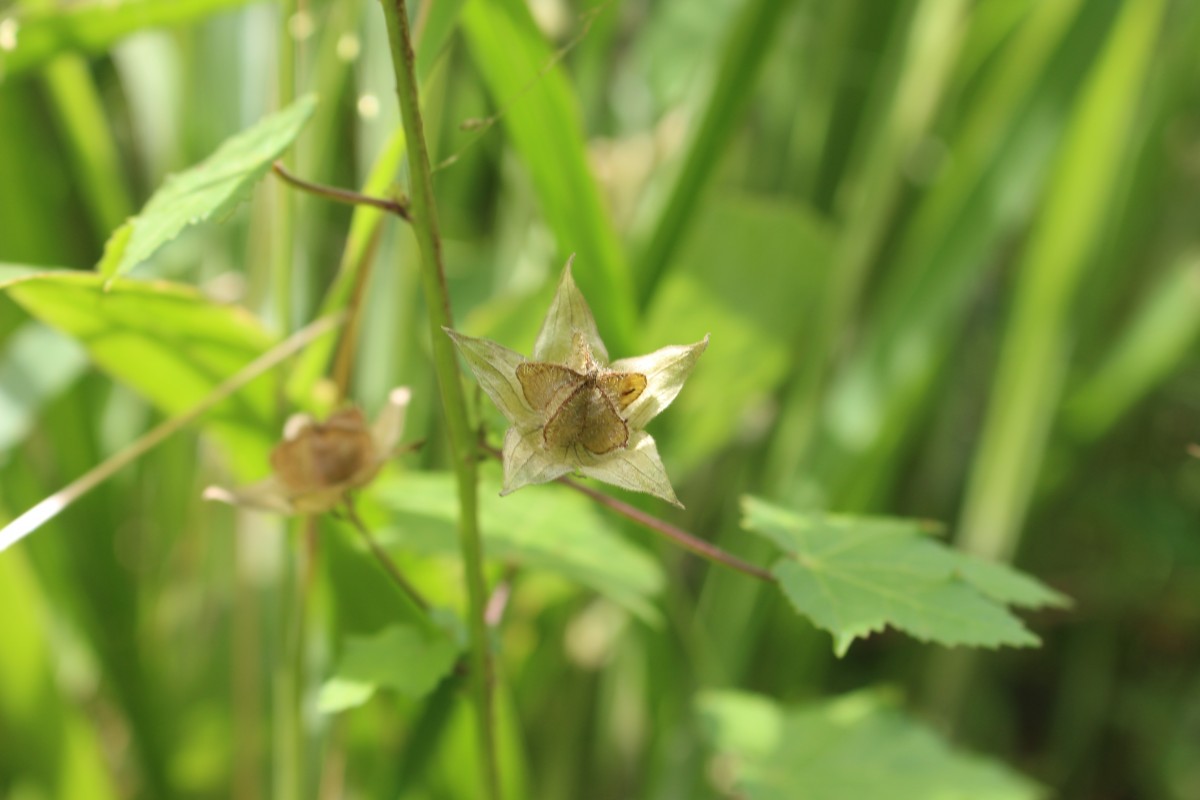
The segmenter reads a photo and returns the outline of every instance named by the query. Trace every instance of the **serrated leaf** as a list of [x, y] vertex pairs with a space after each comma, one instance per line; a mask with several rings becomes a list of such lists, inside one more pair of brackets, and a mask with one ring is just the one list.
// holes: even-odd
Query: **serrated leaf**
[[418, 698], [430, 692], [451, 671], [460, 650], [449, 636], [437, 629], [423, 631], [412, 625], [399, 625], [386, 628], [373, 635], [348, 637], [333, 677], [322, 686], [318, 702], [321, 712], [332, 713], [360, 705], [368, 700], [378, 689], [391, 689], [411, 698]]
[[228, 139], [205, 161], [185, 171], [169, 176], [147, 203], [140, 214], [116, 230], [107, 244], [97, 272], [110, 279], [125, 273], [150, 257], [160, 247], [177, 236], [184, 228], [218, 216], [238, 203], [253, 184], [269, 170], [273, 161], [291, 145], [315, 110], [316, 97], [308, 94], [287, 108], [267, 116], [251, 127]]
[[882, 692], [864, 691], [793, 709], [783, 708], [766, 697], [731, 691], [702, 693], [699, 701], [701, 717], [709, 741], [733, 766], [732, 784], [737, 796], [752, 800], [844, 800], [1033, 800], [1046, 794], [1040, 786], [995, 761], [953, 750], [933, 733], [904, 714]]
[[[117, 280], [106, 292], [102, 277], [92, 272], [56, 271], [30, 275], [0, 284], [2, 290], [34, 317], [82, 343], [94, 363], [114, 378], [126, 384], [167, 414], [182, 413], [209, 394], [214, 388], [269, 348], [273, 341], [253, 316], [239, 308], [217, 304], [190, 287], [163, 281]], [[205, 417], [230, 448], [230, 455], [245, 478], [262, 468], [275, 426], [274, 397], [269, 376], [263, 376], [217, 406]]]
[[916, 520], [813, 514], [800, 515], [748, 496], [743, 501], [744, 527], [776, 543], [785, 553], [772, 567], [783, 592], [797, 610], [834, 636], [836, 654], [843, 656], [852, 641], [891, 625], [920, 639], [948, 645], [997, 646], [1031, 646], [1040, 642], [1003, 604], [1034, 606], [1063, 602], [1061, 596], [1013, 570], [960, 554], [925, 534], [922, 522]]
[[1040, 582], [1002, 563], [992, 562], [964, 553], [954, 551], [957, 573], [981, 592], [996, 601], [1024, 608], [1059, 607], [1069, 607], [1072, 603], [1069, 597], [1051, 589]]
[[[657, 564], [642, 551], [622, 539], [588, 500], [561, 486], [535, 486], [500, 499], [500, 479], [493, 465], [483, 469], [479, 497], [484, 545], [488, 556], [552, 572], [599, 592], [644, 619], [655, 622], [659, 618], [649, 598], [661, 589], [663, 578]], [[407, 548], [428, 553], [457, 553], [458, 497], [452, 474], [421, 472], [381, 478], [367, 491], [393, 513], [394, 533]]]

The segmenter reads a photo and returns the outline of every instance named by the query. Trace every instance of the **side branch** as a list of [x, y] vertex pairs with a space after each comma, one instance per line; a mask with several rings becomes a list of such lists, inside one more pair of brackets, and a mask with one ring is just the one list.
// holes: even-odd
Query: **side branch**
[[370, 196], [342, 188], [319, 184], [305, 180], [291, 172], [279, 161], [275, 161], [272, 166], [273, 172], [289, 185], [320, 197], [347, 205], [365, 205], [374, 207], [399, 217], [411, 223], [412, 219], [409, 209], [404, 203], [389, 199]]

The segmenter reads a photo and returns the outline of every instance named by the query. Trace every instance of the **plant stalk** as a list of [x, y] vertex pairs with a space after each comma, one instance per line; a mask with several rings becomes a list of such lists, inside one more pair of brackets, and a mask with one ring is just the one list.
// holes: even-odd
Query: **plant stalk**
[[381, 0], [391, 48], [398, 96], [408, 149], [412, 227], [420, 253], [420, 267], [430, 325], [432, 350], [458, 486], [460, 506], [460, 543], [467, 587], [471, 649], [471, 682], [478, 723], [478, 741], [483, 762], [484, 797], [495, 800], [501, 797], [493, 691], [494, 671], [485, 616], [488, 596], [483, 569], [483, 550], [478, 525], [476, 442], [469, 420], [457, 359], [451, 341], [441, 329], [453, 326], [445, 280], [427, 144], [422, 123], [408, 11], [405, 0]]

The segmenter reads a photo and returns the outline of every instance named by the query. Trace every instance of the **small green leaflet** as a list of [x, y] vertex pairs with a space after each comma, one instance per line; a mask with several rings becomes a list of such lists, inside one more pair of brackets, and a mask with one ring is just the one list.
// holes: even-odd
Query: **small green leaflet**
[[731, 768], [723, 777], [733, 786], [718, 786], [720, 790], [747, 800], [843, 800], [1035, 800], [1046, 795], [1042, 787], [999, 763], [951, 749], [947, 744], [899, 710], [895, 701], [883, 692], [868, 690], [789, 710], [764, 697], [735, 691], [704, 692], [699, 699], [700, 715], [708, 740]]
[[426, 633], [411, 625], [399, 625], [386, 628], [371, 636], [349, 636], [334, 675], [322, 686], [318, 700], [318, 708], [324, 713], [334, 713], [363, 704], [379, 689], [392, 689], [410, 698], [418, 698], [432, 691], [452, 669], [460, 649], [451, 638], [439, 629]]
[[125, 273], [152, 256], [162, 245], [172, 240], [185, 228], [218, 216], [238, 203], [253, 184], [269, 170], [272, 164], [294, 141], [315, 110], [317, 99], [309, 94], [283, 110], [265, 117], [253, 126], [228, 139], [205, 161], [185, 171], [169, 176], [139, 214], [113, 232], [96, 271], [109, 280]]
[[923, 533], [921, 521], [896, 518], [843, 516], [824, 514], [798, 514], [752, 497], [745, 497], [743, 527], [777, 544], [784, 555], [771, 567], [784, 593], [797, 610], [833, 635], [836, 654], [842, 657], [853, 641], [890, 625], [923, 640], [949, 645], [995, 646], [1033, 646], [1040, 641], [1006, 608], [1007, 604], [1030, 608], [1067, 605], [1067, 598], [1004, 565], [990, 563], [956, 551]]

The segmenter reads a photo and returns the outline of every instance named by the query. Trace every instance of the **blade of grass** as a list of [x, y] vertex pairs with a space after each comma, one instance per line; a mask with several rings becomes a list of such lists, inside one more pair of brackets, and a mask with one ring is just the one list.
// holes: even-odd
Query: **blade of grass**
[[766, 468], [768, 485], [778, 488], [807, 456], [828, 367], [832, 364], [860, 300], [861, 291], [875, 261], [904, 186], [904, 166], [931, 123], [953, 65], [961, 34], [961, 22], [967, 5], [959, 0], [926, 0], [918, 6], [908, 27], [898, 34], [904, 36], [897, 55], [902, 66], [893, 84], [884, 88], [883, 111], [867, 132], [858, 174], [848, 179], [853, 192], [837, 242], [827, 289], [810, 351], [811, 361], [799, 371], [788, 392]]
[[522, 159], [536, 189], [544, 217], [556, 235], [561, 263], [572, 251], [578, 254], [576, 277], [582, 291], [589, 297], [599, 326], [615, 353], [636, 352], [634, 284], [617, 236], [588, 165], [585, 136], [569, 83], [555, 61], [556, 55], [541, 36], [523, 0], [470, 0], [461, 12], [461, 26], [478, 70], [501, 113], [506, 132]]
[[1150, 0], [1125, 6], [1085, 88], [1062, 143], [1043, 209], [1020, 266], [1014, 304], [1004, 339], [991, 400], [966, 493], [960, 526], [962, 547], [990, 559], [1010, 559], [1017, 545], [1044, 447], [1056, 411], [1070, 351], [1072, 302], [1087, 272], [1088, 259], [1105, 238], [1107, 215], [1113, 209], [1109, 194], [1126, 159], [1131, 108], [1136, 108], [1163, 11], [1162, 0]]
[[690, 144], [682, 168], [653, 228], [650, 240], [635, 262], [634, 273], [636, 277], [639, 305], [644, 308], [650, 302], [659, 283], [666, 273], [703, 196], [705, 187], [753, 95], [753, 89], [762, 65], [770, 51], [774, 35], [792, 6], [791, 0], [751, 0], [744, 5], [731, 30], [722, 52], [720, 66], [700, 123]]
[[1190, 354], [1200, 332], [1200, 255], [1189, 253], [1151, 289], [1150, 293], [1096, 371], [1068, 395], [1062, 410], [1062, 424], [1077, 442], [1095, 441]]
[[[1019, 265], [1013, 301], [980, 439], [969, 475], [959, 523], [959, 547], [989, 560], [1008, 561], [1015, 555], [1060, 404], [1074, 339], [1074, 304], [1087, 285], [1083, 280], [1105, 237], [1123, 165], [1136, 154], [1129, 149], [1133, 118], [1152, 57], [1165, 6], [1160, 0], [1123, 5], [1072, 112], [1037, 221]], [[927, 670], [928, 700], [935, 713], [955, 723], [967, 697], [975, 661], [968, 653], [938, 653]]]
[[59, 687], [54, 637], [43, 621], [53, 619], [56, 603], [50, 602], [23, 552], [13, 552], [0, 559], [0, 607], [17, 611], [5, 623], [4, 654], [0, 661], [0, 715], [7, 729], [20, 734], [6, 739], [4, 759], [7, 777], [47, 798], [89, 797], [104, 800], [121, 796], [107, 768], [97, 731], [89, 725], [82, 708]]
[[[993, 72], [974, 91], [960, 128], [948, 140], [954, 157], [941, 178], [922, 199], [898, 242], [896, 253], [870, 313], [866, 315], [856, 350], [831, 382], [812, 465], [839, 509], [866, 508], [895, 470], [905, 445], [919, 428], [912, 421], [928, 403], [937, 369], [944, 363], [996, 250], [1027, 214], [1042, 182], [1054, 134], [1063, 125], [1058, 110], [1072, 94], [1077, 74], [1083, 71], [1053, 58], [1077, 13], [1076, 3], [1041, 4], [1001, 54]], [[1056, 81], [1041, 80], [1050, 71]]]

